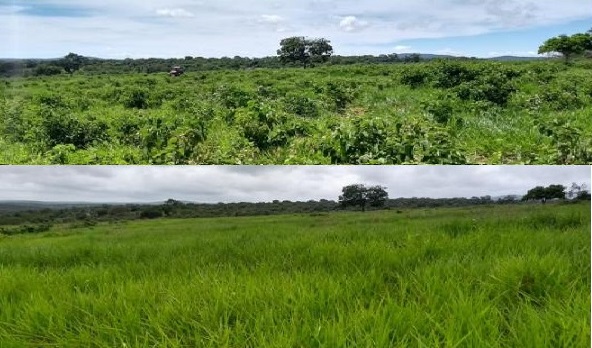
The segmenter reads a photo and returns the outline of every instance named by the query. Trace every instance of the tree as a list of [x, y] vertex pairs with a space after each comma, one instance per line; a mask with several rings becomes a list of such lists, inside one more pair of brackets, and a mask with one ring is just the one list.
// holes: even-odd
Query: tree
[[281, 40], [280, 44], [280, 48], [277, 52], [280, 60], [283, 64], [294, 63], [302, 64], [305, 67], [313, 62], [326, 62], [333, 53], [333, 49], [328, 40], [322, 38], [320, 39], [308, 39], [304, 37], [292, 37]]
[[577, 198], [582, 192], [586, 192], [586, 185], [584, 184], [578, 185], [577, 183], [573, 182], [568, 192], [567, 193], [567, 197], [571, 199]]
[[566, 195], [566, 187], [562, 185], [551, 185], [547, 187], [538, 186], [529, 190], [526, 195], [522, 199], [523, 201], [534, 200], [543, 200], [556, 198], [559, 199], [565, 199]]
[[538, 54], [558, 52], [564, 57], [566, 63], [569, 63], [572, 56], [582, 54], [588, 50], [592, 50], [592, 34], [589, 30], [587, 33], [578, 33], [571, 36], [562, 35], [548, 39], [539, 47]]
[[76, 71], [80, 69], [83, 65], [87, 63], [88, 59], [85, 57], [74, 53], [70, 53], [56, 63], [63, 68], [68, 74], [72, 74]]
[[369, 205], [372, 207], [382, 207], [386, 204], [385, 203], [388, 198], [388, 193], [386, 192], [386, 188], [384, 188], [380, 186], [373, 186], [366, 189], [366, 195]]
[[342, 207], [345, 208], [349, 206], [359, 206], [364, 212], [367, 204], [373, 207], [383, 207], [388, 197], [388, 193], [386, 192], [386, 188], [379, 186], [366, 187], [362, 184], [352, 184], [354, 185], [349, 185], [342, 188], [342, 194], [339, 198], [339, 202]]

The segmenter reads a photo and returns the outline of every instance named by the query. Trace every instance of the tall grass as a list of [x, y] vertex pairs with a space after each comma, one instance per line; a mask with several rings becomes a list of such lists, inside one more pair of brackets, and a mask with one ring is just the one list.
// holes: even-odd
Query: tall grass
[[461, 209], [411, 210], [398, 214], [392, 211], [339, 214], [153, 221], [75, 229], [57, 228], [39, 235], [0, 236], [0, 347], [147, 347], [588, 347], [590, 342], [590, 204], [571, 205], [467, 208]]

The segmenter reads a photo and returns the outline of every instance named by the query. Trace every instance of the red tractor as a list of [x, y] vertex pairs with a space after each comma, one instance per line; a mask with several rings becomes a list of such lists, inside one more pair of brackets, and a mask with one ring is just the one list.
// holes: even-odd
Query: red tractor
[[173, 77], [177, 77], [183, 74], [184, 72], [183, 68], [179, 66], [175, 66], [169, 73], [169, 75]]

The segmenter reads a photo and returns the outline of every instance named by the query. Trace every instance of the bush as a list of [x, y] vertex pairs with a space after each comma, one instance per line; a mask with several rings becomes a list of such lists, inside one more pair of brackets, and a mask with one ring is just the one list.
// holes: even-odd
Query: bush
[[132, 89], [126, 93], [123, 98], [123, 103], [126, 108], [147, 109], [149, 105], [148, 101], [149, 97], [149, 92], [145, 89], [141, 89], [135, 88], [137, 89]]
[[54, 65], [48, 64], [39, 64], [34, 70], [33, 75], [38, 76], [50, 76], [59, 75], [63, 72], [63, 68]]
[[92, 145], [100, 142], [107, 141], [109, 137], [107, 132], [108, 126], [104, 121], [91, 117], [84, 119], [78, 115], [60, 112], [49, 109], [44, 109], [42, 113], [43, 117], [42, 125], [47, 144], [51, 147], [61, 144], [71, 144], [78, 148], [87, 148]]
[[299, 95], [294, 93], [290, 93], [284, 98], [285, 110], [290, 113], [298, 115], [298, 116], [314, 118], [318, 116], [319, 112], [315, 102], [311, 99], [305, 96]]
[[407, 69], [403, 70], [400, 76], [400, 82], [405, 85], [409, 86], [412, 88], [417, 88], [425, 84], [428, 79], [429, 74], [424, 67], [419, 68], [415, 67], [408, 67]]
[[223, 85], [214, 93], [217, 98], [225, 108], [234, 109], [245, 107], [247, 107], [249, 101], [256, 99], [256, 96], [235, 86], [229, 86]]
[[351, 86], [347, 86], [342, 83], [332, 82], [328, 82], [325, 89], [325, 93], [328, 98], [329, 102], [333, 107], [336, 112], [343, 112], [347, 106], [349, 104], [353, 101], [355, 92]]
[[235, 119], [235, 124], [244, 137], [250, 141], [258, 148], [263, 150], [273, 146], [278, 146], [286, 143], [288, 136], [282, 127], [287, 118], [273, 107], [267, 103], [250, 101], [247, 107], [238, 110]]
[[433, 83], [434, 87], [441, 88], [452, 88], [460, 85], [464, 83], [470, 82], [476, 79], [478, 72], [469, 68], [465, 63], [458, 62], [447, 60], [440, 60], [433, 63], [432, 67]]
[[145, 219], [155, 219], [163, 217], [163, 213], [162, 209], [155, 207], [151, 208], [147, 208], [141, 211], [140, 214], [140, 218]]
[[447, 124], [453, 115], [455, 107], [457, 100], [455, 100], [454, 96], [450, 94], [437, 94], [429, 99], [422, 102], [422, 106], [424, 110], [433, 116], [435, 121], [441, 124]]
[[463, 100], [482, 101], [487, 101], [501, 106], [505, 106], [509, 100], [511, 96], [516, 90], [515, 86], [504, 77], [503, 74], [498, 72], [493, 74], [480, 76], [477, 80], [469, 82], [465, 82], [456, 87], [455, 90], [458, 97]]

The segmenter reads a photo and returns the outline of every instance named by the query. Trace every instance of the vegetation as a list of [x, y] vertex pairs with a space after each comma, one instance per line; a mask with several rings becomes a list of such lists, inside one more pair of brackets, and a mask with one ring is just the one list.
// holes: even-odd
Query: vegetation
[[479, 163], [592, 164], [592, 125], [589, 121], [592, 102], [592, 69], [584, 62], [568, 66], [554, 62], [507, 63], [443, 61], [413, 64], [325, 66], [308, 69], [190, 72], [178, 78], [168, 77], [169, 66], [162, 74], [84, 75], [84, 68], [70, 75], [0, 79], [0, 163], [25, 164], [390, 164], [413, 163], [446, 164]]
[[564, 58], [566, 63], [569, 63], [571, 58], [576, 55], [580, 55], [587, 51], [592, 51], [592, 32], [589, 31], [585, 33], [578, 33], [570, 36], [562, 35], [548, 39], [539, 48], [538, 54], [547, 53], [560, 53]]
[[281, 62], [285, 64], [294, 63], [301, 64], [304, 68], [314, 62], [324, 63], [328, 61], [330, 57], [333, 53], [333, 49], [328, 40], [324, 39], [308, 39], [304, 37], [291, 37], [282, 40], [280, 43], [281, 48], [277, 52]]
[[528, 191], [526, 195], [523, 198], [523, 200], [528, 200], [555, 199], [553, 198], [560, 199], [566, 199], [566, 187], [559, 185], [551, 185], [547, 187], [538, 186]]
[[[547, 188], [539, 187], [531, 189], [520, 201], [520, 196], [492, 197], [488, 196], [467, 198], [403, 198], [389, 199], [385, 188], [380, 186], [367, 187], [361, 184], [349, 185], [343, 188], [342, 193], [337, 201], [323, 199], [319, 201], [309, 200], [305, 202], [279, 201], [252, 203], [245, 202], [237, 203], [219, 203], [215, 204], [191, 203], [170, 199], [161, 204], [95, 204], [73, 203], [16, 202], [0, 202], [0, 235], [9, 235], [46, 232], [54, 225], [85, 226], [94, 226], [101, 223], [114, 223], [140, 219], [229, 217], [292, 214], [320, 214], [344, 210], [379, 210], [383, 209], [396, 211], [402, 214], [402, 209], [448, 207], [467, 207], [518, 204], [525, 201], [542, 200], [557, 198], [559, 203], [575, 203], [590, 200], [590, 193], [584, 184], [573, 183], [567, 194], [563, 185], [551, 185]], [[567, 195], [570, 200], [565, 200]]]
[[46, 233], [0, 237], [0, 342], [6, 347], [39, 346], [137, 347], [154, 346], [181, 347], [334, 347], [357, 346], [399, 347], [588, 347], [590, 342], [590, 204], [538, 205], [406, 210], [400, 214], [389, 211], [339, 213], [272, 217], [226, 218], [191, 220], [160, 220], [74, 228], [54, 227]]
[[383, 207], [388, 199], [388, 194], [385, 187], [377, 186], [367, 187], [362, 184], [354, 184], [343, 187], [341, 196], [339, 196], [339, 202], [341, 207], [345, 208], [349, 206], [359, 206], [364, 212], [367, 205], [377, 208], [379, 207]]
[[[183, 60], [138, 60], [110, 61], [88, 58], [72, 53], [56, 61], [24, 61], [22, 73], [35, 76], [0, 79], [0, 163], [27, 164], [465, 164], [592, 164], [592, 64], [585, 58], [569, 66], [551, 60], [543, 61], [498, 63], [471, 59], [437, 60], [421, 63], [419, 56], [340, 57], [332, 57], [333, 49], [328, 40], [291, 37], [280, 41], [279, 57], [252, 59], [238, 57], [215, 60], [187, 57]], [[540, 52], [560, 52], [568, 59], [592, 48], [590, 32], [550, 39], [541, 46]], [[186, 67], [188, 73], [179, 78], [166, 75], [172, 64]], [[304, 71], [296, 68], [272, 69], [288, 65], [310, 66], [317, 63], [322, 65]], [[0, 74], [15, 75], [5, 64], [0, 69]], [[367, 64], [406, 62], [414, 64]], [[59, 74], [62, 68], [69, 76]]]

